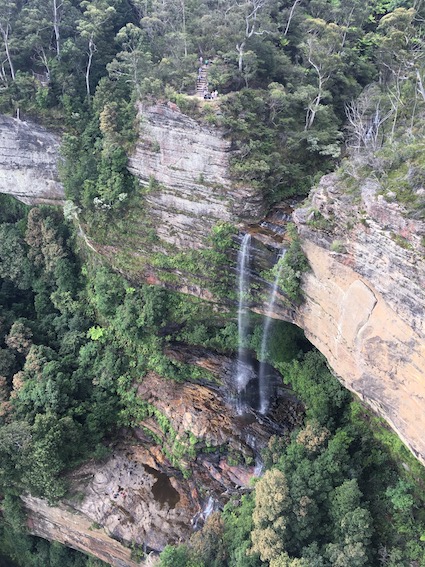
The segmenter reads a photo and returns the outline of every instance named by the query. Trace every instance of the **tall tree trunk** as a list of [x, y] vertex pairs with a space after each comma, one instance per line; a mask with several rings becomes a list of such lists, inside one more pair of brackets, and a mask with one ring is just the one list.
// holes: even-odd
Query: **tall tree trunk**
[[9, 46], [9, 39], [10, 25], [6, 24], [6, 28], [0, 27], [0, 31], [2, 35], [6, 53], [6, 56], [9, 64], [12, 80], [15, 80], [15, 73], [13, 64], [10, 53]]
[[92, 38], [89, 39], [88, 50], [88, 59], [85, 78], [86, 82], [86, 87], [88, 99], [90, 101], [91, 92], [90, 91], [90, 73], [93, 56], [96, 50], [96, 47], [94, 43]]
[[185, 0], [182, 0], [182, 29], [183, 33], [184, 49], [184, 55], [186, 58], [188, 53], [187, 50], [187, 46], [186, 27], [186, 23], [185, 4]]
[[62, 6], [62, 3], [58, 5], [58, 0], [53, 0], [53, 25], [55, 37], [57, 55], [56, 56], [58, 60], [60, 57], [60, 25], [59, 27], [60, 18], [59, 11]]
[[243, 69], [243, 60], [244, 52], [245, 42], [244, 40], [241, 44], [237, 44], [236, 47], [236, 49], [238, 53], [238, 68], [241, 73], [242, 73]]
[[323, 77], [318, 67], [312, 63], [314, 67], [318, 74], [318, 91], [316, 96], [312, 103], [308, 106], [306, 115], [306, 119], [305, 130], [309, 130], [313, 124], [323, 96], [323, 87], [327, 77]]
[[423, 85], [422, 79], [420, 74], [419, 69], [416, 69], [417, 85], [417, 90], [421, 95], [424, 101], [425, 101], [425, 89]]
[[290, 25], [297, 5], [302, 0], [295, 0], [291, 8], [289, 15], [287, 24], [283, 35], [286, 36], [289, 30]]

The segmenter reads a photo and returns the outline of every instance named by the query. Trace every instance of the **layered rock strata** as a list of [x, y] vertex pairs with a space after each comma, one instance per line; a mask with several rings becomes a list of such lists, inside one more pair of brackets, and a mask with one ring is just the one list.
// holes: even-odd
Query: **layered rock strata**
[[[376, 184], [367, 180], [355, 195], [350, 195], [336, 175], [325, 176], [312, 194], [309, 205], [295, 211], [294, 216], [311, 269], [303, 278], [304, 301], [300, 306], [291, 304], [281, 295], [275, 306], [274, 316], [294, 323], [303, 328], [308, 338], [327, 358], [332, 368], [346, 386], [358, 394], [386, 419], [418, 458], [425, 463], [425, 443], [422, 433], [425, 429], [424, 293], [425, 273], [423, 241], [425, 223], [409, 218], [399, 205], [385, 200]], [[267, 312], [267, 284], [259, 277], [277, 256], [271, 252], [281, 247], [285, 213], [282, 207], [258, 224], [254, 222], [263, 211], [239, 188], [233, 189], [229, 181], [228, 160], [230, 148], [218, 130], [212, 130], [207, 142], [200, 135], [201, 126], [190, 127], [192, 120], [173, 109], [163, 106], [143, 110], [146, 122], [146, 133], [132, 159], [131, 169], [144, 183], [150, 174], [165, 186], [148, 198], [151, 215], [157, 219], [156, 233], [177, 247], [200, 247], [209, 228], [219, 220], [234, 222], [240, 230], [251, 232], [253, 236], [251, 279], [260, 291], [250, 307], [260, 313]], [[213, 299], [200, 285], [183, 285], [178, 289], [209, 299]], [[223, 193], [218, 203], [214, 184], [218, 183]], [[218, 161], [212, 147], [224, 149]], [[232, 202], [243, 202], [245, 210], [238, 210]], [[204, 214], [214, 221], [205, 223]], [[154, 150], [146, 140], [154, 140]], [[161, 275], [151, 280], [161, 283]], [[197, 179], [207, 180], [205, 184], [196, 183]]]
[[296, 210], [294, 216], [311, 269], [303, 279], [304, 302], [293, 315], [293, 321], [304, 329], [307, 337], [324, 355], [345, 386], [356, 393], [386, 419], [421, 462], [425, 464], [425, 298], [425, 250], [422, 244], [425, 233], [425, 223], [408, 217], [405, 211], [398, 204], [389, 202], [381, 195], [379, 186], [374, 182], [366, 180], [357, 195], [348, 195], [337, 175], [327, 175], [311, 194], [309, 206]]
[[33, 535], [61, 542], [70, 547], [95, 556], [116, 567], [134, 567], [139, 563], [132, 559], [131, 549], [160, 550], [168, 543], [173, 543], [187, 538], [193, 528], [193, 519], [202, 507], [200, 501], [191, 495], [192, 485], [181, 478], [181, 474], [171, 468], [168, 476], [161, 471], [157, 458], [161, 461], [162, 455], [159, 447], [144, 445], [128, 439], [121, 441], [120, 445], [113, 448], [112, 456], [103, 462], [90, 462], [72, 473], [70, 495], [57, 506], [50, 506], [42, 499], [26, 496], [22, 499], [28, 512], [28, 529]]
[[234, 152], [230, 141], [224, 138], [223, 132], [218, 128], [201, 124], [181, 112], [176, 105], [169, 103], [139, 108], [141, 123], [140, 139], [129, 161], [129, 169], [143, 185], [151, 187], [145, 199], [147, 217], [152, 219], [152, 224], [159, 240], [183, 250], [206, 247], [205, 239], [214, 225], [220, 222], [235, 222], [260, 220], [266, 210], [260, 190], [234, 182], [231, 177], [229, 161]]
[[[359, 395], [388, 421], [417, 457], [425, 464], [425, 400], [424, 281], [425, 273], [423, 240], [425, 233], [424, 222], [409, 218], [400, 206], [383, 197], [376, 183], [367, 180], [356, 194], [349, 195], [337, 175], [330, 175], [312, 192], [309, 204], [296, 211], [294, 216], [311, 269], [303, 278], [304, 303], [291, 306], [282, 295], [276, 303], [274, 316], [294, 323], [303, 328], [308, 338], [327, 358], [329, 363], [345, 385]], [[282, 244], [286, 212], [281, 207], [257, 225], [265, 211], [258, 191], [235, 183], [231, 178], [229, 164], [233, 147], [218, 128], [202, 125], [182, 114], [173, 104], [141, 108], [142, 132], [138, 145], [129, 162], [129, 168], [148, 189], [143, 209], [154, 231], [156, 250], [198, 250], [207, 246], [206, 238], [215, 224], [225, 221], [253, 234], [254, 249], [251, 269], [253, 281], [267, 293], [267, 285], [261, 278], [261, 271], [270, 266]], [[57, 138], [38, 128], [6, 118], [0, 118], [0, 191], [9, 193], [29, 202], [59, 202], [63, 197], [55, 171]], [[174, 288], [208, 299], [216, 299], [208, 289], [209, 281], [206, 275], [204, 284], [190, 285], [183, 277], [180, 267], [170, 267], [181, 281]], [[160, 270], [141, 273], [140, 279], [161, 285]], [[119, 243], [110, 249], [92, 244], [95, 249], [113, 258]], [[267, 303], [256, 302], [251, 308], [263, 313], [267, 311]], [[146, 243], [141, 239], [139, 249], [132, 252], [136, 256], [146, 252]], [[216, 462], [211, 470], [218, 478], [227, 465], [217, 471]], [[155, 395], [146, 391], [142, 394], [155, 403]], [[178, 431], [187, 418], [183, 418], [175, 423]], [[171, 407], [177, 402], [169, 396]]]
[[63, 188], [58, 177], [58, 167], [60, 138], [34, 123], [23, 121], [0, 115], [0, 192], [12, 195], [27, 204], [63, 204], [65, 199]]
[[67, 546], [87, 554], [95, 556], [110, 565], [117, 567], [136, 567], [140, 564], [131, 559], [131, 550], [112, 538], [100, 527], [94, 524], [89, 518], [77, 513], [64, 504], [52, 507], [44, 500], [26, 495], [23, 499], [27, 513], [27, 525], [29, 533], [45, 539], [58, 541]]

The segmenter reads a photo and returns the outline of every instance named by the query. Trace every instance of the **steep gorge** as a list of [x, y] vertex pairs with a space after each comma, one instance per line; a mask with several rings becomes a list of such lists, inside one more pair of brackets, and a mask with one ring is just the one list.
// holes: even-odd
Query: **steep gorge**
[[[350, 194], [336, 175], [325, 176], [310, 196], [309, 204], [295, 210], [294, 217], [311, 270], [303, 277], [304, 302], [299, 306], [289, 303], [281, 296], [276, 303], [274, 317], [292, 322], [303, 328], [308, 338], [327, 358], [331, 366], [344, 384], [377, 410], [391, 425], [420, 460], [425, 463], [425, 446], [422, 434], [425, 426], [425, 384], [424, 302], [425, 266], [422, 240], [425, 230], [424, 222], [407, 218], [400, 206], [386, 201], [375, 182], [367, 181], [357, 195]], [[251, 232], [256, 246], [253, 271], [254, 276], [273, 264], [282, 243], [282, 216], [280, 207], [274, 208], [264, 223], [264, 205], [257, 190], [235, 184], [228, 170], [232, 146], [217, 127], [201, 125], [181, 112], [174, 104], [139, 109], [142, 121], [140, 140], [129, 162], [130, 171], [146, 186], [155, 178], [155, 188], [146, 195], [143, 205], [156, 233], [154, 244], [150, 246], [141, 239], [132, 254], [143, 259], [143, 266], [136, 266], [137, 278], [216, 301], [206, 275], [203, 288], [183, 267], [173, 269], [178, 277], [170, 282], [170, 268], [163, 270], [150, 260], [158, 250], [171, 255], [177, 251], [207, 248], [210, 231], [219, 222], [233, 223], [241, 233]], [[7, 179], [0, 189], [33, 204], [41, 202], [50, 194], [50, 202], [62, 202], [63, 194], [54, 165], [58, 155], [58, 140], [39, 127], [29, 124], [20, 125], [4, 116], [1, 123], [2, 157], [0, 164], [0, 179]], [[35, 175], [36, 182], [24, 189], [18, 177]], [[251, 307], [256, 311], [264, 313], [268, 306], [257, 301]], [[108, 256], [109, 247], [92, 242], [96, 249]], [[324, 218], [326, 226], [321, 229], [315, 219], [318, 215]], [[336, 242], [344, 251], [334, 251]]]
[[[367, 179], [357, 192], [349, 191], [338, 175], [328, 175], [311, 194], [308, 204], [296, 209], [293, 215], [311, 270], [303, 276], [303, 303], [297, 306], [281, 297], [276, 303], [274, 316], [294, 323], [302, 328], [311, 342], [326, 356], [330, 365], [346, 386], [375, 408], [391, 425], [419, 459], [425, 463], [425, 446], [422, 433], [425, 426], [425, 384], [424, 299], [425, 269], [423, 239], [425, 225], [422, 221], [409, 219], [400, 205], [385, 200], [377, 183]], [[254, 276], [276, 260], [276, 253], [282, 245], [282, 208], [276, 207], [264, 221], [256, 190], [232, 184], [229, 168], [230, 148], [216, 128], [196, 126], [176, 108], [154, 107], [142, 112], [147, 125], [130, 163], [131, 170], [145, 184], [152, 175], [161, 185], [153, 197], [146, 197], [150, 214], [160, 216], [156, 225], [159, 246], [168, 237], [177, 248], [184, 248], [187, 237], [192, 248], [203, 248], [214, 221], [234, 222], [241, 233], [251, 232], [255, 243]], [[205, 290], [198, 290], [196, 286], [183, 286], [180, 290], [206, 296]], [[264, 302], [255, 301], [251, 308], [264, 314], [267, 308]], [[324, 218], [325, 228], [313, 220], [318, 217]], [[175, 170], [169, 164], [177, 159], [180, 166]], [[161, 271], [155, 271], [155, 277], [161, 280]], [[208, 200], [220, 199], [211, 207]], [[152, 152], [152, 143], [158, 144]]]
[[[385, 418], [420, 460], [425, 464], [425, 445], [422, 434], [425, 424], [425, 387], [424, 298], [425, 270], [422, 240], [425, 230], [424, 222], [407, 218], [400, 206], [385, 199], [376, 183], [367, 180], [359, 191], [350, 194], [337, 174], [324, 177], [307, 202], [293, 214], [311, 270], [303, 276], [303, 304], [297, 305], [278, 295], [273, 316], [296, 324], [304, 330], [308, 339], [323, 353], [340, 380]], [[225, 223], [235, 226], [234, 245], [228, 259], [229, 273], [234, 273], [235, 252], [244, 233], [252, 233], [254, 248], [251, 268], [253, 280], [261, 286], [250, 307], [261, 314], [267, 311], [266, 292], [270, 286], [261, 279], [261, 273], [273, 265], [281, 248], [286, 219], [283, 204], [277, 207], [264, 219], [266, 211], [258, 190], [237, 184], [230, 174], [229, 162], [233, 149], [218, 127], [201, 125], [169, 104], [140, 109], [142, 124], [140, 139], [129, 163], [130, 170], [148, 190], [143, 201], [144, 221], [154, 233], [149, 242], [134, 234], [131, 269], [120, 260], [119, 241], [97, 242], [86, 226], [89, 243], [130, 279], [162, 285], [220, 303], [224, 300], [213, 289], [212, 272], [191, 273], [192, 264], [186, 264], [177, 255], [191, 250], [201, 254], [210, 247], [209, 236], [216, 224]], [[147, 474], [143, 464], [160, 473], [166, 469], [158, 448], [147, 452], [139, 446], [145, 440], [140, 430], [139, 437], [122, 456], [115, 455], [99, 469], [89, 468], [80, 471], [83, 482], [75, 493], [95, 484], [108, 496], [99, 504], [96, 488], [82, 502], [66, 503], [79, 518], [85, 513], [87, 526], [84, 534], [69, 535], [52, 520], [56, 510], [32, 499], [27, 500], [33, 533], [58, 539], [80, 549], [93, 549], [92, 543], [82, 545], [83, 537], [98, 538], [103, 549], [116, 548], [105, 559], [116, 565], [132, 565], [128, 551], [91, 524], [105, 524], [107, 533], [126, 541], [134, 540], [130, 522], [126, 533], [117, 533], [114, 512], [132, 515], [136, 512], [123, 501], [121, 493], [114, 499], [113, 485], [121, 482], [109, 471], [123, 469], [135, 459], [146, 486], [128, 486], [127, 500], [132, 502], [131, 491], [145, 490], [150, 499], [156, 473]], [[0, 189], [29, 203], [62, 203], [64, 198], [56, 170], [58, 139], [37, 127], [4, 118], [1, 124], [0, 135], [3, 142], [0, 160]], [[227, 418], [223, 404], [207, 389], [178, 386], [172, 393], [158, 376], [150, 375], [141, 387], [143, 397], [171, 420], [179, 435], [195, 426], [198, 443], [217, 446], [228, 439], [236, 446], [241, 433], [232, 437], [233, 424]], [[151, 514], [178, 524], [182, 530], [170, 539], [184, 538], [185, 530], [204, 503], [186, 481], [176, 482], [173, 471], [167, 471], [184, 506], [159, 508]], [[236, 469], [224, 460], [214, 464], [205, 458], [197, 474], [218, 485], [217, 491], [245, 484], [253, 473], [252, 465]], [[153, 529], [145, 540], [152, 549], [160, 549], [166, 540], [164, 533]], [[142, 425], [156, 435], [162, 436], [152, 419]], [[209, 405], [212, 412], [204, 423], [198, 418]], [[173, 265], [163, 263], [167, 255], [180, 259]], [[166, 415], [167, 403], [178, 411], [172, 416]], [[253, 453], [246, 441], [243, 451], [252, 459]], [[214, 425], [213, 413], [221, 413], [221, 422]], [[159, 390], [167, 402], [156, 396]], [[111, 461], [122, 458], [119, 466]], [[39, 511], [45, 508], [45, 521]]]
[[[66, 498], [54, 506], [49, 506], [45, 500], [27, 495], [23, 498], [28, 515], [27, 526], [31, 534], [48, 539], [59, 541], [70, 547], [96, 556], [115, 567], [132, 567], [139, 564], [129, 548], [158, 552], [168, 544], [187, 540], [195, 526], [202, 526], [207, 516], [208, 501], [217, 506], [223, 506], [231, 495], [250, 490], [250, 480], [257, 475], [256, 462], [260, 451], [265, 448], [270, 437], [276, 430], [266, 423], [262, 424], [254, 420], [240, 420], [225, 401], [222, 390], [192, 383], [175, 383], [151, 372], [143, 380], [137, 391], [153, 410], [130, 431], [123, 430], [104, 460], [89, 462], [78, 468], [69, 475], [70, 487]], [[186, 358], [190, 356], [192, 363], [209, 369], [216, 377], [230, 377], [234, 363], [231, 359], [201, 349], [188, 351], [178, 349], [169, 356]], [[291, 402], [292, 415], [287, 415], [286, 423], [292, 428], [300, 411], [296, 404]], [[173, 453], [180, 452], [179, 463], [171, 463]], [[282, 426], [278, 432], [287, 430]]]

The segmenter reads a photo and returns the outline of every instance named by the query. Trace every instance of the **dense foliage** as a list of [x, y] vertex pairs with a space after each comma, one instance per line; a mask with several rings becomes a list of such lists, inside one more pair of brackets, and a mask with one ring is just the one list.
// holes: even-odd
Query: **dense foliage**
[[[103, 458], [118, 426], [131, 426], [149, 410], [135, 395], [135, 383], [150, 369], [173, 380], [200, 379], [200, 370], [165, 356], [165, 348], [169, 343], [200, 345], [231, 353], [237, 349], [236, 325], [230, 316], [193, 299], [148, 286], [135, 286], [106, 267], [96, 255], [85, 256], [76, 250], [75, 231], [95, 235], [98, 242], [125, 249], [117, 253], [116, 266], [128, 274], [130, 261], [124, 258], [135, 234], [151, 244], [156, 238], [143, 210], [142, 197], [156, 185], [141, 189], [126, 169], [127, 155], [143, 125], [137, 122], [135, 101], [172, 100], [195, 117], [223, 127], [235, 151], [231, 166], [234, 183], [256, 185], [269, 204], [290, 195], [305, 195], [317, 177], [334, 168], [342, 153], [350, 152], [350, 159], [340, 169], [349, 189], [355, 193], [363, 179], [373, 174], [386, 194], [408, 206], [413, 217], [423, 218], [425, 155], [421, 135], [425, 103], [423, 31], [424, 6], [410, 0], [250, 0], [244, 1], [158, 0], [0, 0], [0, 111], [34, 118], [64, 133], [62, 178], [67, 194], [66, 221], [59, 212], [45, 207], [29, 208], [0, 196], [0, 492], [2, 499], [0, 549], [24, 566], [96, 566], [99, 562], [24, 535], [18, 495], [27, 490], [52, 502], [67, 494], [66, 472], [88, 458]], [[230, 502], [222, 514], [212, 514], [203, 530], [180, 547], [167, 547], [160, 559], [163, 566], [301, 567], [424, 566], [423, 473], [398, 440], [378, 421], [357, 404], [330, 374], [322, 358], [314, 351], [300, 354], [301, 335], [276, 327], [267, 357], [305, 405], [305, 423], [288, 438], [273, 439], [264, 457], [267, 470], [252, 493]], [[218, 226], [211, 237], [215, 249], [201, 254], [157, 254], [152, 260], [170, 273], [176, 267], [216, 274], [216, 295], [229, 294], [224, 266], [232, 227]], [[293, 301], [300, 301], [299, 282], [305, 266], [296, 239], [284, 259], [280, 284]], [[209, 85], [221, 93], [214, 107], [190, 99], [195, 88], [199, 57], [209, 60]], [[258, 351], [262, 336], [258, 326], [252, 333], [251, 346]], [[178, 446], [168, 457], [176, 465], [186, 449]], [[172, 438], [171, 424], [156, 416]]]
[[[3, 196], [1, 212], [1, 376], [0, 475], [4, 521], [0, 534], [1, 548], [24, 565], [96, 565], [83, 557], [28, 537], [22, 531], [23, 519], [18, 496], [24, 489], [53, 501], [67, 493], [64, 472], [89, 457], [103, 457], [117, 424], [133, 425], [147, 410], [134, 394], [133, 385], [148, 369], [177, 380], [201, 378], [197, 369], [169, 359], [163, 352], [166, 344], [180, 342], [207, 346], [221, 350], [235, 350], [237, 346], [235, 323], [225, 324], [226, 317], [212, 314], [209, 305], [147, 285], [136, 289], [94, 259], [82, 266], [75, 255], [71, 229], [58, 212], [45, 207], [29, 209]], [[335, 565], [403, 565], [424, 560], [423, 537], [425, 526], [420, 509], [421, 493], [414, 483], [423, 482], [421, 470], [394, 437], [352, 399], [327, 370], [322, 357], [313, 351], [300, 355], [300, 333], [287, 333], [277, 325], [267, 355], [306, 406], [306, 422], [288, 438], [273, 438], [264, 457], [268, 469], [252, 494], [229, 503], [222, 516], [213, 515], [202, 531], [194, 535], [184, 547], [167, 548], [161, 559], [163, 565]], [[252, 346], [257, 349], [261, 341], [259, 327], [253, 327]], [[402, 468], [397, 470], [396, 461], [407, 463], [409, 474]], [[367, 422], [373, 423], [377, 432], [374, 436]]]
[[[222, 117], [208, 116], [223, 124], [238, 151], [233, 164], [234, 180], [258, 184], [271, 202], [285, 195], [306, 193], [315, 177], [333, 168], [340, 153], [347, 112], [353, 148], [378, 149], [384, 139], [394, 140], [397, 126], [422, 114], [424, 101], [423, 70], [422, 3], [408, 0], [381, 0], [361, 2], [357, 0], [250, 0], [213, 3], [205, 0], [173, 1], [109, 0], [77, 1], [3, 0], [0, 14], [2, 65], [0, 76], [0, 111], [28, 113], [69, 132], [65, 153], [72, 162], [65, 177], [69, 197], [85, 210], [94, 209], [110, 217], [134, 188], [123, 166], [123, 150], [131, 141], [132, 108], [136, 98], [172, 98], [188, 109], [195, 106], [181, 95], [194, 93], [200, 56], [210, 61], [209, 86], [220, 91]], [[369, 84], [360, 102], [353, 102]]]
[[[133, 425], [146, 409], [135, 396], [134, 385], [147, 370], [155, 370], [162, 375], [176, 380], [206, 378], [208, 373], [168, 358], [163, 351], [166, 343], [182, 341], [224, 350], [236, 348], [235, 325], [212, 313], [211, 307], [191, 298], [169, 293], [159, 288], [144, 286], [133, 288], [122, 278], [96, 262], [82, 266], [75, 254], [71, 227], [59, 211], [46, 207], [30, 208], [18, 204], [9, 197], [0, 197], [0, 492], [5, 497], [2, 508], [6, 523], [2, 548], [24, 565], [31, 565], [24, 559], [34, 545], [23, 537], [22, 546], [13, 551], [14, 534], [20, 524], [15, 520], [16, 497], [25, 490], [54, 502], [68, 491], [63, 473], [88, 458], [102, 458], [107, 454], [109, 441], [119, 425]], [[7, 507], [8, 499], [15, 505]]]

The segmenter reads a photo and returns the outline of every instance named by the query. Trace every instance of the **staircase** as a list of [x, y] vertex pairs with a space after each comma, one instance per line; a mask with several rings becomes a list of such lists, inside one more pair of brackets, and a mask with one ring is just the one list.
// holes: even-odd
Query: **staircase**
[[204, 97], [205, 92], [208, 92], [208, 76], [207, 67], [206, 65], [202, 65], [201, 69], [199, 72], [196, 87], [196, 95], [202, 98]]

